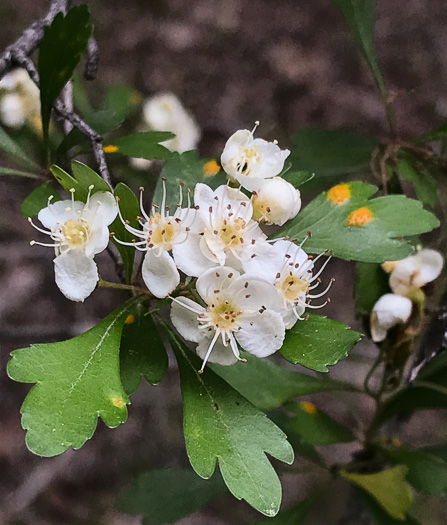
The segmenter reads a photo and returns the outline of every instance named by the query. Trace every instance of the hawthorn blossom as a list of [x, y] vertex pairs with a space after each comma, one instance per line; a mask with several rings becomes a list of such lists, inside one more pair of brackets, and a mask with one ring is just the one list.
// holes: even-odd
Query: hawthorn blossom
[[253, 192], [252, 200], [253, 212], [253, 219], [259, 221], [263, 221], [267, 224], [283, 225], [289, 220], [293, 219], [298, 213], [301, 207], [301, 203], [300, 192], [290, 183], [279, 177], [275, 177], [272, 179], [263, 180], [259, 188]]
[[39, 90], [24, 69], [19, 68], [14, 70], [3, 77], [0, 81], [0, 92], [3, 92], [0, 102], [0, 118], [5, 125], [14, 128], [20, 128], [28, 121], [36, 126], [36, 119], [38, 119], [40, 112], [40, 94]]
[[39, 232], [47, 234], [53, 242], [47, 243], [31, 241], [31, 245], [37, 244], [43, 246], [54, 247], [56, 255], [54, 262], [56, 283], [61, 291], [68, 299], [81, 302], [90, 295], [95, 288], [99, 278], [94, 256], [102, 251], [107, 247], [109, 240], [109, 233], [108, 226], [115, 220], [117, 213], [117, 206], [113, 195], [109, 192], [98, 192], [91, 195], [94, 186], [90, 186], [86, 203], [74, 199], [75, 189], [70, 190], [72, 196], [71, 200], [63, 200], [50, 204], [39, 212], [38, 219], [47, 230], [42, 229], [34, 224], [31, 218], [27, 219]]
[[225, 171], [231, 179], [236, 180], [245, 188], [250, 191], [255, 191], [259, 189], [264, 179], [272, 178], [280, 174], [283, 169], [285, 160], [290, 154], [289, 150], [281, 150], [278, 146], [276, 142], [269, 142], [263, 139], [254, 139], [253, 135], [256, 128], [259, 123], [257, 122], [255, 127], [252, 131], [244, 130], [238, 130], [227, 141], [221, 156], [221, 163]]
[[[143, 188], [140, 188], [140, 205], [142, 217], [136, 217], [143, 230], [130, 226], [129, 221], [124, 219], [119, 211], [120, 217], [127, 230], [141, 240], [130, 243], [115, 239], [121, 244], [133, 246], [138, 250], [146, 252], [142, 267], [142, 276], [145, 283], [151, 293], [158, 298], [164, 298], [176, 288], [180, 282], [180, 275], [176, 265], [181, 266], [183, 251], [175, 251], [187, 243], [192, 235], [197, 237], [202, 228], [202, 221], [197, 209], [190, 208], [190, 199], [188, 191], [188, 208], [182, 208], [182, 189], [180, 185], [180, 201], [173, 215], [170, 214], [169, 206], [166, 206], [166, 188], [165, 179], [163, 179], [163, 194], [161, 207], [155, 204], [152, 207], [152, 212], [150, 216], [145, 211], [142, 200]], [[172, 250], [174, 258], [169, 254]]]
[[414, 255], [412, 255], [398, 262], [390, 275], [389, 283], [391, 288], [394, 293], [403, 296], [409, 296], [414, 291], [424, 286], [428, 283], [434, 280], [440, 275], [444, 261], [442, 256], [439, 252], [429, 249], [422, 249]]
[[248, 352], [258, 357], [269, 356], [281, 348], [285, 335], [285, 327], [281, 315], [276, 311], [281, 305], [274, 287], [263, 280], [242, 275], [231, 267], [223, 267], [210, 269], [198, 278], [196, 285], [198, 293], [206, 305], [205, 307], [185, 297], [174, 298], [171, 310], [171, 319], [176, 329], [186, 340], [198, 343], [196, 353], [204, 359], [199, 373], [202, 373], [207, 361], [225, 365], [230, 365], [241, 359], [238, 344]]
[[412, 303], [409, 298], [394, 294], [389, 293], [382, 296], [376, 303], [373, 308], [370, 319], [370, 329], [373, 342], [381, 342], [385, 340], [388, 330], [399, 324], [405, 324], [410, 318], [412, 307]]
[[201, 131], [191, 114], [186, 110], [178, 98], [173, 93], [164, 93], [153, 96], [146, 101], [143, 107], [143, 115], [146, 122], [151, 129], [162, 131], [169, 131], [175, 134], [175, 138], [160, 143], [172, 151], [176, 151], [180, 153], [191, 150], [196, 149], [201, 136]]
[[174, 257], [180, 269], [188, 275], [198, 277], [205, 271], [216, 266], [231, 266], [238, 270], [242, 270], [243, 260], [251, 257], [256, 253], [263, 253], [268, 247], [267, 238], [256, 222], [252, 220], [253, 209], [248, 197], [240, 191], [224, 185], [220, 186], [214, 191], [207, 185], [199, 183], [195, 186], [194, 199], [195, 204], [202, 221], [201, 235], [191, 235], [187, 242], [182, 245], [173, 247]]
[[320, 276], [331, 258], [329, 257], [314, 275], [314, 263], [325, 254], [321, 254], [314, 259], [307, 255], [302, 246], [304, 242], [298, 245], [287, 240], [279, 240], [271, 246], [269, 252], [247, 260], [244, 264], [244, 269], [248, 275], [264, 280], [274, 285], [281, 300], [282, 304], [281, 312], [287, 329], [291, 328], [298, 320], [303, 320], [302, 316], [306, 308], [316, 309], [325, 306], [329, 300], [322, 304], [317, 306], [310, 304], [313, 299], [317, 299], [324, 296], [331, 286], [334, 279], [332, 279], [325, 290], [316, 294], [309, 293], [320, 285], [321, 281]]

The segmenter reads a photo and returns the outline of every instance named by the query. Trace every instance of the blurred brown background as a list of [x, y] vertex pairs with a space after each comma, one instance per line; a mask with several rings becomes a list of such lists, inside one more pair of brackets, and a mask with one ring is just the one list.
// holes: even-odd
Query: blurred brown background
[[[344, 21], [329, 0], [246, 0], [191, 0], [111, 1], [89, 1], [101, 54], [98, 79], [88, 86], [93, 101], [100, 105], [105, 85], [122, 80], [133, 84], [144, 96], [160, 91], [174, 91], [195, 116], [203, 132], [201, 154], [218, 157], [226, 138], [238, 128], [251, 128], [255, 120], [261, 120], [260, 136], [279, 139], [283, 147], [292, 133], [305, 125], [344, 126], [383, 138], [387, 131], [384, 110], [371, 76], [357, 53]], [[118, 292], [99, 290], [83, 305], [71, 303], [60, 294], [54, 282], [51, 250], [28, 246], [34, 233], [20, 214], [20, 201], [34, 188], [33, 182], [6, 178], [0, 181], [0, 344], [1, 351], [0, 392], [3, 408], [0, 412], [0, 524], [52, 524], [132, 525], [142, 520], [119, 513], [114, 507], [116, 498], [136, 472], [149, 468], [187, 465], [182, 434], [182, 416], [177, 373], [174, 365], [159, 387], [144, 385], [132, 399], [128, 422], [115, 430], [106, 429], [100, 421], [93, 439], [77, 452], [70, 451], [55, 459], [39, 459], [26, 450], [19, 409], [29, 387], [9, 381], [4, 370], [11, 350], [34, 343], [60, 340], [82, 332], [100, 320], [123, 298]], [[444, 122], [447, 116], [447, 3], [443, 0], [379, 0], [377, 28], [378, 58], [391, 87], [407, 91], [396, 102], [399, 129], [404, 137], [426, 131]], [[2, 0], [0, 7], [0, 49], [13, 42], [29, 24], [45, 12], [48, 2]], [[184, 525], [253, 523], [259, 516], [246, 505], [228, 495], [199, 513], [180, 522]], [[333, 289], [331, 307], [323, 313], [360, 328], [353, 318], [352, 285], [352, 266], [339, 261], [331, 267], [339, 282]], [[348, 517], [342, 507], [350, 495], [342, 483], [327, 498], [337, 504], [329, 514], [314, 515], [314, 523], [369, 523], [359, 516]], [[412, 419], [412, 441], [428, 444], [447, 430], [445, 416], [431, 416], [429, 429], [421, 415]], [[302, 498], [315, 481], [312, 476], [284, 476], [285, 503]], [[371, 347], [357, 350], [333, 372], [337, 377], [363, 373], [359, 362], [374, 354]], [[428, 525], [445, 523], [445, 510], [435, 498], [418, 503], [418, 512], [429, 511]], [[340, 400], [323, 394], [316, 403], [337, 414], [347, 424], [355, 422]], [[334, 461], [348, 460], [352, 447], [326, 448]], [[353, 410], [361, 418], [373, 408], [364, 401]], [[98, 258], [99, 268], [111, 265], [105, 252]]]

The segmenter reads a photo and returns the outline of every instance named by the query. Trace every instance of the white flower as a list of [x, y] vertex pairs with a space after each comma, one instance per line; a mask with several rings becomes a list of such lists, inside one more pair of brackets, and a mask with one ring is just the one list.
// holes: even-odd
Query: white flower
[[275, 290], [271, 284], [251, 277], [246, 277], [229, 266], [206, 271], [197, 281], [197, 291], [205, 303], [206, 308], [187, 298], [181, 297], [174, 299], [171, 310], [171, 319], [175, 327], [186, 340], [198, 343], [197, 354], [203, 358], [201, 373], [207, 361], [228, 365], [235, 363], [240, 357], [238, 345], [250, 353], [259, 357], [266, 357], [280, 349], [284, 341], [285, 327], [281, 315], [274, 310], [281, 306]]
[[5, 125], [15, 128], [20, 128], [28, 121], [35, 124], [34, 119], [40, 114], [40, 94], [39, 90], [24, 69], [16, 69], [5, 76], [0, 82], [0, 91], [5, 89], [6, 93], [2, 96], [0, 104], [0, 118]]
[[203, 227], [201, 231], [202, 235], [192, 235], [186, 244], [174, 248], [174, 256], [179, 267], [185, 274], [197, 277], [210, 268], [227, 265], [242, 271], [242, 261], [252, 256], [255, 248], [259, 252], [267, 246], [266, 237], [256, 222], [251, 219], [253, 212], [252, 206], [247, 196], [240, 191], [224, 185], [220, 186], [214, 191], [207, 185], [200, 183], [195, 186], [194, 199], [195, 203], [202, 220]]
[[311, 300], [320, 298], [327, 293], [333, 281], [332, 278], [327, 288], [323, 292], [316, 294], [309, 293], [321, 284], [320, 276], [330, 260], [330, 256], [313, 276], [314, 262], [324, 255], [322, 253], [314, 259], [307, 255], [301, 246], [287, 240], [280, 240], [272, 244], [268, 252], [250, 259], [244, 262], [244, 269], [248, 275], [265, 280], [274, 285], [283, 305], [281, 310], [287, 330], [291, 328], [298, 319], [303, 320], [302, 316], [306, 308], [316, 309], [325, 306], [329, 300], [318, 306], [309, 304]]
[[236, 179], [243, 187], [250, 191], [255, 191], [259, 189], [264, 179], [272, 178], [280, 174], [283, 169], [285, 160], [290, 154], [290, 150], [281, 150], [275, 142], [268, 142], [262, 139], [254, 139], [253, 134], [258, 124], [257, 122], [255, 127], [251, 132], [247, 130], [239, 130], [232, 135], [228, 140], [221, 156], [221, 162], [223, 167], [226, 172], [232, 179]]
[[176, 138], [160, 143], [172, 151], [182, 152], [195, 149], [200, 139], [201, 135], [200, 129], [191, 115], [183, 106], [178, 98], [173, 93], [164, 93], [152, 97], [147, 100], [143, 107], [143, 115], [146, 122], [151, 129], [162, 131], [169, 131], [175, 134]]
[[[180, 275], [177, 269], [176, 249], [187, 243], [190, 237], [197, 234], [203, 227], [202, 222], [197, 210], [190, 207], [190, 199], [188, 191], [188, 209], [181, 208], [182, 195], [174, 214], [170, 216], [170, 211], [166, 203], [166, 187], [165, 182], [163, 178], [163, 197], [161, 207], [154, 204], [150, 216], [145, 212], [142, 201], [143, 188], [140, 188], [140, 205], [142, 217], [136, 217], [143, 229], [141, 230], [131, 227], [123, 218], [120, 212], [120, 217], [128, 231], [142, 240], [132, 243], [128, 243], [115, 239], [121, 244], [134, 246], [138, 250], [146, 252], [142, 267], [142, 273], [143, 279], [150, 292], [157, 297], [164, 298], [174, 290], [180, 282]], [[169, 251], [173, 251], [174, 259], [170, 256]], [[180, 251], [180, 262], [182, 260]]]
[[50, 204], [39, 212], [38, 219], [49, 231], [40, 228], [33, 224], [31, 218], [27, 219], [37, 230], [48, 235], [54, 242], [49, 244], [32, 241], [31, 243], [55, 248], [56, 256], [54, 260], [56, 284], [67, 298], [76, 301], [82, 301], [92, 293], [98, 280], [97, 266], [93, 259], [95, 255], [101, 252], [107, 247], [109, 240], [109, 232], [108, 227], [114, 220], [117, 214], [117, 206], [113, 195], [109, 192], [98, 192], [89, 196], [86, 203], [74, 200], [74, 190], [71, 190], [72, 200], [63, 200]]
[[370, 323], [371, 334], [373, 342], [381, 342], [385, 340], [388, 330], [397, 325], [406, 323], [409, 319], [412, 308], [412, 303], [409, 298], [389, 293], [384, 295], [378, 300], [374, 306], [371, 314]]
[[395, 294], [406, 296], [416, 289], [424, 286], [428, 283], [434, 280], [440, 275], [443, 265], [443, 257], [439, 252], [429, 249], [422, 249], [417, 253], [399, 261], [390, 276], [389, 283], [392, 290]]
[[279, 177], [271, 179], [263, 180], [259, 188], [253, 192], [252, 200], [253, 212], [253, 218], [258, 221], [263, 221], [267, 224], [275, 224], [280, 226], [297, 215], [301, 207], [301, 203], [300, 192], [290, 183]]

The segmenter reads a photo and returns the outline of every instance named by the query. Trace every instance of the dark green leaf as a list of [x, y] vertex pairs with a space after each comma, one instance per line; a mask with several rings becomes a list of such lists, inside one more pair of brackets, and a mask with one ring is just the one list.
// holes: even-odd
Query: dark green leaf
[[285, 511], [281, 511], [276, 517], [262, 520], [255, 523], [255, 525], [300, 525], [307, 516], [311, 510], [315, 503], [315, 496], [310, 496], [312, 497], [307, 498], [291, 508]]
[[61, 454], [71, 446], [75, 449], [80, 448], [94, 433], [99, 415], [111, 429], [126, 421], [128, 398], [121, 384], [119, 365], [119, 350], [122, 328], [126, 318], [133, 310], [137, 300], [131, 299], [108, 316], [100, 323], [85, 333], [67, 341], [47, 344], [40, 344], [14, 351], [8, 365], [8, 375], [16, 381], [27, 383], [37, 383], [30, 391], [22, 406], [22, 427], [27, 430], [26, 442], [29, 449], [36, 454], [47, 457]]
[[426, 381], [437, 384], [442, 386], [447, 387], [447, 352], [444, 351], [434, 358], [424, 367], [419, 372], [417, 377], [417, 381]]
[[184, 407], [184, 431], [187, 451], [191, 464], [196, 472], [203, 478], [209, 478], [214, 472], [217, 459], [224, 480], [229, 489], [236, 498], [245, 500], [257, 510], [268, 516], [277, 515], [281, 500], [281, 484], [265, 453], [289, 464], [293, 462], [293, 451], [283, 432], [261, 412], [208, 368], [201, 376], [197, 372], [201, 365], [200, 359], [192, 353], [167, 326], [170, 344], [175, 352], [179, 367]]
[[94, 110], [90, 102], [84, 85], [85, 80], [75, 71], [73, 75], [72, 81], [73, 93], [73, 101], [75, 109], [83, 116], [86, 116], [94, 112]]
[[197, 151], [193, 150], [180, 154], [176, 152], [172, 153], [170, 158], [165, 162], [156, 186], [153, 198], [154, 203], [161, 205], [163, 197], [163, 177], [166, 178], [166, 190], [167, 194], [166, 205], [169, 205], [173, 210], [179, 202], [180, 180], [184, 183], [183, 196], [183, 206], [186, 207], [187, 203], [186, 195], [187, 189], [191, 190], [191, 201], [196, 183], [201, 182], [209, 183], [204, 178], [204, 165], [206, 161], [199, 158]]
[[399, 161], [397, 168], [400, 176], [405, 180], [413, 184], [417, 197], [424, 205], [428, 205], [434, 208], [438, 202], [437, 187], [436, 181], [430, 173], [425, 168], [424, 171], [420, 171], [409, 158], [404, 158]]
[[362, 489], [372, 496], [387, 513], [396, 520], [404, 520], [407, 512], [411, 506], [413, 501], [413, 495], [411, 489], [405, 481], [405, 477], [408, 471], [407, 467], [403, 465], [396, 465], [391, 468], [372, 474], [364, 474], [349, 472], [345, 470], [340, 471], [341, 476]]
[[[27, 168], [31, 170], [39, 170], [39, 165], [28, 156], [19, 145], [16, 141], [11, 138], [0, 125], [0, 149], [9, 157], [15, 160], [18, 164]], [[16, 174], [20, 175], [26, 172], [19, 172], [15, 173], [3, 173], [6, 174]], [[34, 177], [31, 173], [30, 175], [25, 175], [27, 176]]]
[[[85, 117], [84, 120], [87, 124], [97, 132], [102, 135], [117, 128], [122, 124], [123, 120], [119, 115], [109, 110], [101, 110]], [[58, 153], [63, 154], [73, 147], [83, 143], [87, 138], [81, 131], [74, 127], [58, 147]]]
[[410, 516], [407, 516], [404, 520], [399, 519], [395, 519], [392, 517], [385, 511], [382, 508], [369, 494], [362, 490], [358, 489], [358, 493], [364, 502], [369, 512], [373, 518], [375, 525], [420, 525], [420, 523]]
[[445, 140], [447, 137], [447, 123], [442, 125], [434, 130], [430, 131], [419, 136], [417, 140], [419, 142], [429, 142], [441, 140]]
[[20, 170], [9, 168], [0, 167], [0, 176], [18, 176], [25, 177], [33, 179], [41, 179], [41, 177], [40, 176], [33, 173], [25, 172]]
[[127, 318], [123, 331], [120, 348], [120, 362], [121, 378], [122, 384], [127, 395], [131, 395], [138, 389], [142, 376], [152, 384], [156, 385], [161, 382], [167, 371], [168, 367], [168, 358], [161, 338], [156, 325], [152, 317], [142, 305], [138, 305], [133, 314]]
[[380, 264], [374, 263], [367, 263], [359, 262], [357, 265], [357, 272], [355, 286], [355, 300], [356, 312], [362, 315], [368, 316], [377, 300], [383, 295], [391, 292], [388, 282], [390, 277], [382, 268]]
[[[334, 201], [336, 192], [332, 189], [318, 196], [291, 221], [274, 235], [288, 236], [302, 240], [310, 230], [313, 236], [306, 241], [306, 250], [312, 253], [320, 253], [327, 249], [332, 249], [337, 257], [367, 262], [380, 262], [404, 258], [413, 252], [413, 247], [407, 242], [400, 240], [401, 237], [416, 235], [430, 231], [439, 226], [439, 221], [433, 214], [423, 209], [421, 202], [399, 195], [391, 195], [368, 200], [377, 190], [375, 186], [355, 181], [342, 186], [350, 197], [343, 202]], [[362, 223], [368, 213], [369, 221]], [[356, 221], [356, 213], [360, 214]]]
[[288, 400], [296, 396], [307, 395], [319, 392], [350, 389], [350, 385], [334, 381], [325, 376], [315, 377], [289, 370], [277, 364], [270, 359], [259, 359], [245, 352], [241, 352], [242, 356], [247, 359], [247, 363], [242, 366], [229, 366], [210, 365], [214, 371], [247, 399], [260, 409], [267, 410], [280, 406]]
[[361, 338], [361, 333], [352, 330], [346, 325], [340, 322], [332, 320], [322, 316], [310, 314], [307, 321], [297, 322], [293, 328], [287, 331], [284, 344], [280, 352], [286, 359], [294, 364], [299, 364], [308, 368], [321, 372], [328, 372], [327, 366], [336, 364], [341, 359], [345, 358], [349, 352]]
[[142, 95], [130, 86], [124, 83], [116, 83], [118, 84], [113, 84], [106, 89], [105, 107], [109, 110], [119, 115], [122, 120], [126, 119], [142, 101]]
[[25, 217], [32, 217], [37, 215], [41, 209], [47, 207], [50, 197], [53, 197], [51, 203], [61, 200], [61, 198], [51, 182], [46, 182], [34, 189], [23, 201], [21, 207], [21, 214]]
[[[140, 212], [138, 200], [133, 192], [128, 186], [123, 183], [119, 183], [115, 189], [115, 196], [119, 198], [119, 206], [121, 214], [124, 220], [128, 220], [130, 226], [139, 229], [139, 225], [136, 219]], [[135, 254], [135, 247], [123, 245], [113, 239], [114, 244], [116, 245], [120, 253], [123, 263], [127, 282], [131, 284]], [[136, 237], [127, 231], [120, 217], [118, 216], [110, 227], [110, 231], [114, 233], [116, 238], [124, 242], [131, 242]]]
[[179, 469], [166, 469], [146, 472], [138, 476], [133, 482], [131, 490], [125, 495], [120, 504], [120, 509], [130, 514], [143, 514], [143, 525], [161, 525], [169, 523], [174, 523], [200, 509], [209, 501], [217, 497], [224, 492], [225, 487], [220, 476], [215, 475], [209, 480], [200, 479], [193, 470]]
[[315, 174], [311, 173], [308, 171], [292, 171], [287, 172], [282, 178], [283, 178], [295, 187], [297, 188], [310, 181], [315, 177]]
[[78, 161], [72, 161], [72, 168], [74, 177], [70, 175], [61, 168], [55, 165], [50, 166], [50, 171], [58, 182], [69, 192], [73, 187], [75, 190], [75, 199], [86, 202], [89, 191], [89, 187], [93, 185], [92, 194], [93, 194], [99, 191], [111, 191], [109, 185], [93, 170], [84, 164]]
[[123, 136], [115, 139], [104, 146], [107, 153], [119, 153], [131, 157], [142, 158], [151, 160], [154, 159], [166, 159], [171, 156], [171, 152], [165, 147], [159, 144], [174, 137], [172, 133], [168, 132], [154, 131], [147, 131]]
[[[327, 184], [333, 184], [336, 180], [344, 178], [350, 174], [357, 174], [370, 171], [369, 164], [371, 155], [378, 142], [369, 137], [341, 129], [304, 128], [292, 137], [292, 152], [290, 157], [293, 167], [291, 177], [296, 170], [302, 170], [311, 174], [315, 173], [315, 178], [309, 182], [307, 187], [312, 187], [322, 183]], [[291, 182], [288, 178], [288, 173], [284, 177]]]
[[310, 402], [303, 401], [299, 403], [288, 403], [286, 408], [294, 413], [293, 418], [286, 424], [285, 428], [288, 435], [295, 433], [302, 437], [308, 443], [314, 445], [328, 445], [336, 443], [344, 443], [354, 441], [355, 437], [349, 429], [332, 418], [324, 412], [318, 409]]
[[378, 87], [383, 95], [387, 92], [382, 74], [377, 62], [374, 37], [376, 0], [332, 0], [342, 12], [348, 24], [349, 28], [356, 43], [364, 57], [372, 73]]
[[72, 7], [65, 17], [62, 13], [58, 13], [51, 24], [46, 29], [39, 46], [39, 53], [38, 68], [40, 80], [42, 121], [44, 138], [47, 144], [50, 118], [52, 107], [64, 86], [70, 79], [87, 45], [88, 40], [92, 32], [89, 12], [86, 5]]

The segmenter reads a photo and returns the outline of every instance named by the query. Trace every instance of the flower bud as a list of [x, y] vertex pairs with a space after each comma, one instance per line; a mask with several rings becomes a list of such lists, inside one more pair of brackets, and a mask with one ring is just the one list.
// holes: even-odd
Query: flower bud
[[289, 220], [295, 217], [301, 208], [301, 203], [300, 192], [290, 183], [279, 177], [263, 181], [259, 189], [253, 193], [252, 199], [253, 211], [253, 219], [259, 221], [265, 221], [266, 224], [271, 224], [282, 225]]
[[388, 330], [397, 325], [406, 323], [410, 317], [412, 306], [411, 300], [405, 297], [389, 293], [384, 295], [378, 300], [374, 306], [371, 314], [370, 323], [371, 334], [373, 342], [380, 342], [385, 340]]

